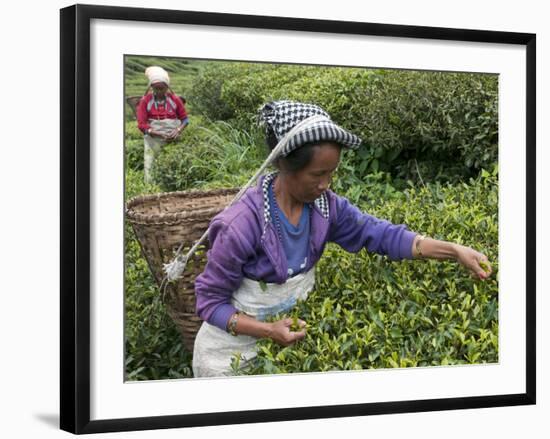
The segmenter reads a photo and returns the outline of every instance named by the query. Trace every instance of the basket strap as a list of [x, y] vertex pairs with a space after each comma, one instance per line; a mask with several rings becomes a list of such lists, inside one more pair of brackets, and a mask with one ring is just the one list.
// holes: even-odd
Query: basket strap
[[[291, 129], [278, 143], [254, 175], [241, 189], [230, 203], [223, 209], [225, 210], [239, 200], [249, 187], [251, 187], [269, 164], [270, 164], [279, 156], [281, 151], [285, 148], [291, 138], [301, 131], [305, 130], [319, 121], [328, 119], [322, 115], [314, 115], [303, 120]], [[183, 272], [189, 259], [208, 236], [209, 227], [197, 242], [191, 248], [186, 255], [181, 255], [184, 243], [182, 242], [176, 252], [174, 259], [169, 263], [165, 264], [163, 269], [166, 274], [161, 285], [167, 282], [179, 279]]]

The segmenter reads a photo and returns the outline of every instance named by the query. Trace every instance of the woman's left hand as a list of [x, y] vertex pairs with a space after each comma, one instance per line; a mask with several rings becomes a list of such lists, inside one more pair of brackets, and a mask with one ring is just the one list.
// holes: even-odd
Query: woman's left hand
[[469, 247], [456, 244], [456, 260], [471, 271], [472, 275], [482, 280], [486, 279], [492, 274], [492, 269], [487, 257], [483, 254]]
[[177, 139], [181, 133], [182, 130], [176, 128], [168, 135], [168, 139], [172, 141]]

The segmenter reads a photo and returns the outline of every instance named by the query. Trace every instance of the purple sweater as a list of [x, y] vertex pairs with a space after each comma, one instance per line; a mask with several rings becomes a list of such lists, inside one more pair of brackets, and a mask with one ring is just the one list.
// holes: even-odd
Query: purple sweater
[[[230, 302], [232, 295], [239, 287], [243, 277], [273, 283], [283, 284], [288, 279], [286, 255], [271, 219], [267, 187], [274, 175], [270, 174], [259, 179], [256, 187], [249, 188], [239, 201], [213, 218], [210, 224], [209, 236], [210, 248], [207, 253], [207, 263], [204, 270], [195, 280], [196, 312], [200, 318], [224, 330], [229, 319], [236, 309]], [[363, 247], [369, 251], [388, 256], [391, 260], [412, 259], [412, 246], [416, 233], [409, 231], [405, 225], [396, 225], [363, 213], [346, 199], [329, 190], [310, 205], [311, 225], [306, 271], [316, 264], [323, 252], [327, 242], [335, 242], [348, 252], [359, 252]]]

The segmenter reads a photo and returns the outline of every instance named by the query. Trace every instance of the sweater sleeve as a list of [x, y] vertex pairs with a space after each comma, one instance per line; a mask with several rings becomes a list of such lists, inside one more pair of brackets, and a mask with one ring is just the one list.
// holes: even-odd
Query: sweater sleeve
[[346, 250], [354, 253], [365, 248], [369, 251], [388, 256], [391, 260], [412, 259], [412, 246], [416, 233], [409, 231], [405, 225], [395, 225], [388, 221], [380, 219], [362, 212], [345, 198], [334, 194], [336, 210], [335, 218], [330, 227], [328, 240], [336, 243]]
[[147, 105], [147, 98], [145, 95], [139, 102], [136, 109], [136, 116], [138, 124], [138, 127], [144, 134], [150, 126], [148, 122]]
[[175, 99], [176, 105], [176, 114], [178, 119], [186, 126], [189, 122], [188, 115], [182, 100], [179, 96], [173, 95]]
[[225, 330], [229, 319], [236, 309], [230, 302], [233, 292], [239, 288], [243, 277], [243, 266], [254, 253], [254, 247], [248, 234], [241, 232], [233, 223], [229, 225], [222, 221], [214, 219], [211, 224], [208, 237], [211, 246], [207, 253], [207, 263], [204, 270], [195, 280], [196, 307], [197, 316], [213, 325]]

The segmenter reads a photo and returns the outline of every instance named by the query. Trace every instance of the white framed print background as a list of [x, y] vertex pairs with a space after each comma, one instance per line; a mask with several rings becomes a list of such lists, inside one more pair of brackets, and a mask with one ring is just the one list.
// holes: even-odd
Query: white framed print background
[[[62, 90], [62, 220], [68, 227], [62, 237], [62, 259], [75, 269], [62, 271], [62, 322], [68, 330], [62, 332], [62, 369], [68, 378], [62, 382], [62, 428], [74, 432], [108, 431], [340, 416], [534, 403], [534, 299], [535, 295], [534, 188], [534, 86], [535, 36], [525, 34], [472, 31], [189, 12], [77, 6], [62, 10], [62, 31], [66, 37], [62, 52], [62, 79], [74, 86]], [[494, 73], [499, 75], [499, 363], [493, 364], [293, 375], [237, 377], [233, 379], [190, 379], [130, 383], [123, 380], [124, 344], [123, 262], [124, 188], [123, 64], [126, 53], [189, 58], [406, 69]], [[216, 392], [234, 395], [230, 400], [207, 397]], [[245, 397], [261, 385], [262, 393], [253, 399]], [[179, 41], [194, 41], [193, 45], [181, 45]]]

